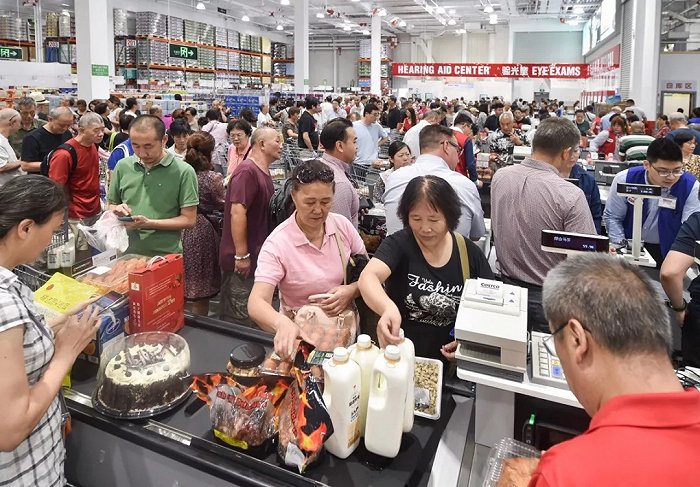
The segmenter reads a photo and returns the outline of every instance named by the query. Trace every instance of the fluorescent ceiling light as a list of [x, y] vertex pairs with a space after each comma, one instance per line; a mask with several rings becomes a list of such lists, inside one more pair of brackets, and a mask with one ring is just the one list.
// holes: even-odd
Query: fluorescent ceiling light
[[277, 24], [276, 29], [276, 30], [280, 31], [284, 30], [284, 26], [283, 28], [282, 24]]
[[386, 9], [382, 8], [378, 10], [377, 14], [381, 17], [388, 15]]
[[494, 12], [494, 8], [489, 4], [484, 7], [484, 13], [485, 13], [489, 14]]
[[403, 20], [401, 20], [398, 24], [399, 27], [406, 27], [407, 25], [405, 21]]
[[497, 24], [498, 20], [497, 15], [495, 14], [493, 14], [489, 16], [489, 24]]
[[579, 5], [577, 5], [573, 7], [573, 13], [577, 15], [581, 15], [585, 13], [585, 8]]
[[466, 34], [466, 30], [464, 29], [457, 29], [455, 32], [458, 34]]
[[283, 6], [289, 6], [290, 4], [290, 0], [281, 0], [280, 4]]
[[346, 31], [350, 31], [353, 29], [348, 25], [347, 25], [343, 27], [343, 30]]
[[457, 24], [456, 20], [452, 18], [450, 18], [448, 22], [448, 25], [453, 26]]
[[250, 20], [250, 19], [247, 15], [243, 15], [241, 19], [244, 22], [249, 22]]
[[366, 29], [365, 28], [362, 32], [363, 35], [369, 35], [370, 33], [370, 31]]
[[205, 10], [206, 8], [206, 7], [203, 2], [199, 1], [196, 5], [196, 9], [199, 10]]
[[319, 11], [316, 15], [316, 17], [320, 19], [324, 18], [324, 13], [320, 12]]
[[444, 7], [442, 7], [438, 6], [436, 10], [437, 13], [440, 14], [445, 14], [446, 11]]

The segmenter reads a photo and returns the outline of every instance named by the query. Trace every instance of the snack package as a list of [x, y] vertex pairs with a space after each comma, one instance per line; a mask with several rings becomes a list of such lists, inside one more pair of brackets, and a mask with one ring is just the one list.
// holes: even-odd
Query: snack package
[[357, 324], [355, 311], [350, 309], [344, 311], [336, 317], [328, 317], [319, 305], [309, 304], [302, 307], [295, 313], [294, 321], [305, 333], [308, 336], [309, 342], [322, 351], [331, 351], [338, 347], [349, 347], [354, 341]]
[[277, 433], [278, 422], [276, 408], [288, 388], [288, 383], [278, 378], [267, 380], [262, 379], [254, 385], [245, 386], [236, 381], [232, 375], [220, 373], [194, 375], [191, 388], [201, 400], [205, 401], [210, 406], [210, 417], [215, 436], [228, 444], [243, 450], [259, 447]]
[[97, 265], [77, 275], [76, 279], [81, 282], [92, 285], [101, 289], [106, 292], [113, 291], [123, 294], [129, 294], [129, 273], [146, 267], [148, 262], [148, 257], [131, 254], [127, 254], [113, 261], [106, 265]]
[[44, 315], [48, 319], [53, 318], [66, 313], [79, 304], [89, 301], [104, 294], [102, 290], [94, 286], [77, 281], [60, 273], [56, 273], [42, 286], [34, 294], [34, 300], [37, 311]]
[[302, 367], [294, 367], [294, 380], [290, 386], [280, 406], [279, 413], [279, 431], [278, 454], [284, 464], [291, 467], [296, 467], [301, 474], [319, 458], [325, 442], [333, 433], [333, 428], [330, 416], [322, 399], [322, 393], [315, 377]]

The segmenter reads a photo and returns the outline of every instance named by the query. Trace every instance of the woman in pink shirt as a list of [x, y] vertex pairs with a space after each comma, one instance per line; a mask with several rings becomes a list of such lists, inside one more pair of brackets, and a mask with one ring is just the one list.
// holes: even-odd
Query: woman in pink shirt
[[231, 175], [238, 166], [246, 157], [250, 149], [250, 138], [252, 134], [252, 126], [246, 121], [241, 119], [239, 120], [230, 122], [227, 127], [227, 131], [231, 144], [228, 149], [227, 159], [228, 161], [227, 175]]
[[[320, 301], [320, 305], [328, 316], [336, 316], [348, 308], [359, 295], [357, 282], [343, 286], [347, 258], [351, 255], [366, 254], [365, 246], [357, 231], [345, 217], [329, 212], [332, 205], [334, 189], [333, 171], [319, 160], [311, 160], [297, 166], [290, 179], [292, 183], [292, 198], [296, 208], [295, 213], [275, 229], [266, 240], [259, 255], [254, 285], [248, 303], [249, 316], [264, 330], [274, 333], [275, 351], [284, 359], [292, 356], [298, 337], [309, 340], [288, 315], [309, 302], [308, 296], [327, 293], [333, 295]], [[282, 313], [272, 307], [272, 300], [275, 287], [279, 287]], [[344, 248], [340, 253], [339, 244]], [[341, 253], [346, 261], [341, 261]]]

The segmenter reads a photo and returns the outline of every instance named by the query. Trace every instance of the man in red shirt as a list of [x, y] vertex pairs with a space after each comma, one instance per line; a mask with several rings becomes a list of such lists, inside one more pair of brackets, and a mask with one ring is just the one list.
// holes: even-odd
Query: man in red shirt
[[543, 306], [553, 335], [544, 343], [549, 353], [559, 355], [569, 387], [592, 418], [588, 430], [582, 435], [553, 447], [545, 453], [529, 483], [529, 487], [652, 486], [690, 487], [699, 485], [695, 461], [700, 457], [700, 393], [695, 389], [684, 391], [676, 376], [669, 358], [671, 339], [669, 316], [650, 278], [637, 267], [624, 260], [610, 255], [589, 254], [567, 259], [549, 272], [543, 286]]
[[73, 166], [73, 156], [69, 150], [61, 148], [55, 150], [49, 162], [49, 177], [67, 188], [70, 198], [68, 222], [75, 238], [76, 246], [76, 262], [83, 257], [87, 258], [88, 245], [83, 235], [77, 229], [77, 224], [91, 225], [95, 223], [101, 214], [100, 190], [99, 181], [99, 158], [97, 146], [102, 140], [103, 136], [104, 123], [101, 116], [92, 112], [88, 112], [80, 118], [77, 136], [65, 142], [73, 147], [77, 156], [77, 165]]

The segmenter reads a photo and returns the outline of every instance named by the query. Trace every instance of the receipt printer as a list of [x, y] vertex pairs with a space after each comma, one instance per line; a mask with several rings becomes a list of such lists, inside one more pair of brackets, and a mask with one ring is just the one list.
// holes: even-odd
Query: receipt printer
[[488, 279], [471, 279], [466, 282], [459, 306], [455, 326], [455, 337], [458, 342], [456, 357], [459, 367], [468, 370], [510, 379], [517, 381], [522, 381], [527, 370], [527, 309], [528, 293], [527, 289]]

